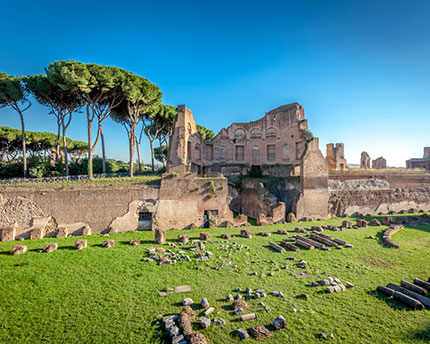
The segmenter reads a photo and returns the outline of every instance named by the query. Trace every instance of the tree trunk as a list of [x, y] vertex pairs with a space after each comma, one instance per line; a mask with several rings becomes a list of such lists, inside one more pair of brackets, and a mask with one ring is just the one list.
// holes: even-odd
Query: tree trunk
[[154, 161], [154, 156], [153, 141], [149, 140], [150, 141], [151, 157], [151, 161], [152, 171], [154, 174], [155, 170]]
[[63, 152], [65, 167], [65, 172], [66, 176], [69, 176], [68, 161], [67, 143], [66, 140], [66, 128], [64, 124], [64, 119], [62, 124], [63, 134]]
[[101, 133], [101, 137], [102, 155], [102, 173], [105, 174], [106, 174], [106, 162], [105, 147], [103, 131], [101, 125], [100, 127]]
[[57, 119], [57, 128], [58, 126], [57, 134], [57, 138], [55, 154], [55, 161], [57, 161], [59, 160], [60, 150], [60, 144], [61, 126], [61, 122], [58, 116]]
[[159, 136], [159, 141], [160, 149], [162, 164], [163, 168], [167, 167], [166, 166], [166, 161], [165, 161], [163, 153], [162, 140], [161, 136]]
[[138, 160], [138, 168], [140, 174], [142, 171], [142, 167], [141, 160], [140, 151], [139, 144], [136, 139], [135, 142], [136, 140], [136, 148]]
[[91, 123], [92, 123], [87, 113], [88, 127], [88, 175], [89, 179], [93, 179], [93, 159], [92, 140]]
[[132, 177], [133, 177], [134, 173], [134, 155], [135, 141], [134, 128], [131, 128], [129, 134], [129, 176]]
[[24, 119], [22, 114], [21, 111], [18, 111], [20, 117], [22, 130], [22, 145], [23, 163], [23, 174], [25, 179], [27, 176], [27, 166], [26, 147], [26, 139], [25, 134]]

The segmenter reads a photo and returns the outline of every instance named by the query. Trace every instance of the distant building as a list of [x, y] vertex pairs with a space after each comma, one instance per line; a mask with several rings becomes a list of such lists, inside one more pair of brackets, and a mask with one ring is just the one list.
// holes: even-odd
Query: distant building
[[384, 157], [380, 157], [372, 161], [372, 168], [375, 169], [385, 169], [387, 168], [387, 164], [386, 159], [382, 158]]
[[331, 143], [332, 144], [327, 144], [326, 149], [326, 159], [328, 166], [329, 171], [335, 170], [339, 170], [341, 171], [346, 170], [347, 165], [346, 160], [344, 157], [344, 145], [343, 143], [339, 143], [335, 144]]
[[415, 168], [419, 168], [423, 169], [430, 170], [430, 147], [425, 147], [424, 150], [423, 158], [422, 159], [418, 158], [413, 158], [406, 161], [406, 168], [412, 169]]

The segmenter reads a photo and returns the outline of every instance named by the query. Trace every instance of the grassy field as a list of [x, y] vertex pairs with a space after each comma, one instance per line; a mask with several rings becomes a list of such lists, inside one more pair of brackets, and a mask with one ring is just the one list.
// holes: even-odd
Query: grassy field
[[124, 185], [147, 184], [156, 184], [160, 182], [161, 178], [161, 174], [149, 174], [145, 175], [139, 175], [132, 177], [109, 177], [89, 179], [73, 180], [43, 181], [39, 181], [36, 179], [32, 180], [30, 179], [26, 182], [18, 182], [11, 184], [4, 184], [4, 187], [38, 187], [42, 188], [51, 187], [76, 187], [83, 186], [87, 187], [96, 186], [105, 186]]
[[[268, 247], [269, 241], [279, 242], [287, 236], [275, 234], [280, 228], [292, 231], [297, 224], [288, 224], [248, 228], [255, 234], [264, 231], [272, 232], [272, 237], [253, 236], [252, 240], [238, 237], [240, 229], [210, 229], [212, 240], [219, 240], [222, 233], [228, 232], [235, 236], [229, 241], [247, 245], [249, 249], [222, 251], [219, 243], [206, 244], [206, 249], [215, 254], [213, 259], [203, 262], [192, 261], [160, 266], [155, 262], [142, 261], [148, 256], [147, 248], [153, 245], [153, 232], [134, 232], [110, 235], [115, 241], [114, 248], [106, 249], [100, 245], [106, 238], [101, 235], [87, 236], [89, 247], [81, 251], [72, 250], [75, 238], [25, 241], [30, 251], [20, 256], [8, 255], [10, 248], [19, 242], [0, 242], [0, 343], [169, 343], [156, 315], [180, 313], [182, 299], [190, 296], [197, 304], [204, 296], [215, 309], [210, 318], [223, 318], [228, 324], [222, 329], [213, 324], [206, 330], [195, 329], [204, 333], [210, 343], [236, 343], [240, 341], [233, 331], [240, 327], [248, 328], [258, 324], [270, 325], [275, 316], [282, 315], [288, 320], [287, 329], [277, 331], [264, 343], [310, 343], [322, 341], [316, 337], [321, 332], [334, 334], [334, 343], [426, 343], [430, 341], [430, 310], [413, 311], [377, 293], [376, 287], [391, 282], [399, 284], [401, 279], [411, 281], [416, 277], [427, 280], [430, 275], [430, 225], [404, 229], [393, 235], [393, 241], [401, 245], [399, 250], [384, 247], [379, 234], [382, 228], [373, 227], [325, 233], [349, 241], [355, 248], [326, 251], [319, 250], [279, 253]], [[237, 288], [266, 289], [268, 296], [261, 300], [272, 310], [268, 314], [252, 300], [248, 301], [248, 312], [258, 312], [258, 319], [242, 323], [223, 299]], [[326, 294], [323, 287], [312, 288], [306, 285], [330, 275], [354, 284], [355, 288], [340, 293]], [[159, 297], [158, 291], [185, 284], [191, 285], [193, 292]], [[297, 278], [289, 271], [297, 269], [293, 263], [301, 259], [308, 261], [306, 272], [311, 277]], [[177, 234], [185, 233], [196, 240], [202, 230], [168, 231], [168, 242], [177, 243]], [[49, 254], [37, 252], [48, 242], [58, 242], [59, 250]], [[340, 224], [342, 219], [337, 219], [300, 225]], [[134, 247], [127, 243], [133, 238], [141, 238], [144, 244]], [[286, 297], [281, 298], [270, 295], [271, 291], [282, 291]], [[310, 294], [308, 301], [297, 297], [303, 293]], [[162, 245], [175, 251], [182, 249], [191, 255], [187, 248], [173, 248]], [[274, 276], [261, 277], [261, 273], [272, 272]], [[223, 260], [232, 264], [220, 269]], [[194, 305], [200, 318], [201, 305]], [[249, 271], [256, 271], [258, 276], [250, 276]], [[246, 342], [257, 342], [250, 337]], [[368, 239], [371, 234], [378, 239]], [[295, 261], [287, 260], [294, 256]]]

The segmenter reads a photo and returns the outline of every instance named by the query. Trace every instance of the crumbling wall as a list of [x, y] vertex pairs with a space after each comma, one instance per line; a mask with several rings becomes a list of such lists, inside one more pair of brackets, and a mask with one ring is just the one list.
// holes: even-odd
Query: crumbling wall
[[205, 225], [205, 211], [217, 211], [216, 221], [215, 225], [221, 225], [226, 221], [233, 221], [233, 214], [229, 208], [229, 204], [231, 199], [228, 194], [228, 182], [226, 178], [198, 178], [193, 174], [179, 176], [171, 175], [167, 175], [163, 177], [161, 182], [158, 206], [155, 220], [157, 228], [170, 229], [183, 229], [195, 226], [200, 227]]
[[430, 211], [430, 187], [419, 189], [392, 189], [356, 190], [332, 191], [330, 195], [329, 204], [329, 211], [332, 216], [347, 216], [359, 212], [365, 214], [387, 213], [391, 211], [398, 212], [401, 210], [408, 210], [412, 208]]
[[114, 219], [122, 216], [128, 212], [130, 202], [137, 200], [158, 200], [158, 186], [136, 185], [126, 186], [92, 187], [47, 188], [25, 187], [6, 187], [0, 189], [3, 200], [0, 207], [2, 226], [16, 222], [21, 229], [30, 227], [32, 217], [52, 216], [58, 225], [80, 223], [85, 223], [92, 229], [92, 233], [100, 233], [108, 229]]

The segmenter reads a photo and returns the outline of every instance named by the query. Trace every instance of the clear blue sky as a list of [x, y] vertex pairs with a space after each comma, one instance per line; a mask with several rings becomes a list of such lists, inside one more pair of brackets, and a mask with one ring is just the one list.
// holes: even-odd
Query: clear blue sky
[[[17, 75], [40, 73], [51, 61], [68, 59], [117, 66], [143, 76], [159, 86], [163, 92], [163, 103], [172, 105], [185, 104], [192, 110], [197, 122], [217, 132], [231, 123], [258, 119], [266, 112], [278, 106], [293, 102], [302, 103], [313, 134], [320, 137], [320, 147], [325, 155], [325, 143], [344, 142], [347, 161], [357, 164], [361, 151], [367, 151], [372, 159], [383, 155], [391, 166], [404, 166], [407, 158], [422, 156], [423, 146], [430, 146], [430, 1], [361, 0], [321, 1], [218, 1], [10, 1], [2, 3], [0, 71]], [[127, 160], [127, 140], [125, 130], [109, 119], [104, 124], [107, 152], [110, 157]], [[36, 105], [25, 113], [27, 130], [55, 131], [56, 123], [43, 107]], [[86, 141], [86, 123], [84, 114], [76, 114], [68, 134], [73, 139]], [[0, 113], [0, 124], [19, 128], [18, 115], [3, 109]], [[149, 162], [149, 150], [145, 149], [145, 162]]]

